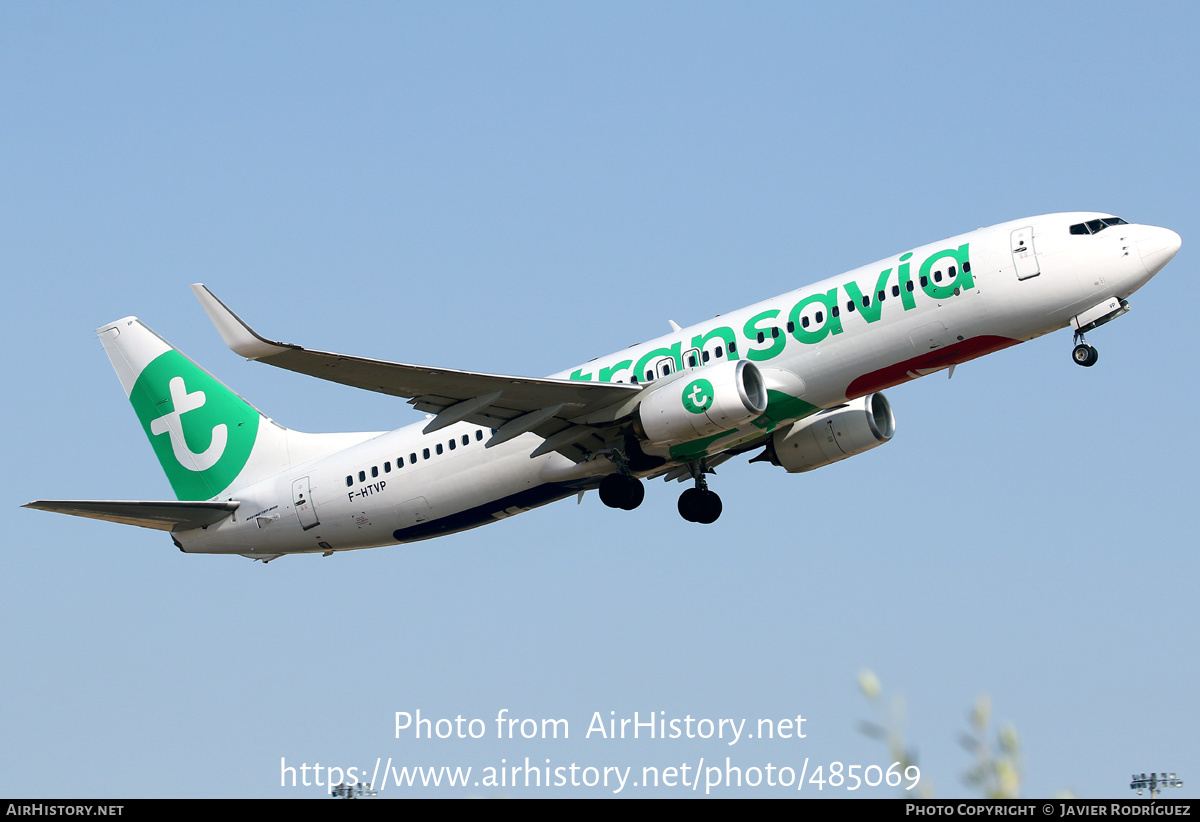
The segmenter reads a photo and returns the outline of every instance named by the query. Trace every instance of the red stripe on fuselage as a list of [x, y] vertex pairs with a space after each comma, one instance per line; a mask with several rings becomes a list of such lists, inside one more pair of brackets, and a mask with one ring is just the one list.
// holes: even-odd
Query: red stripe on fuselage
[[856, 398], [924, 376], [918, 372], [923, 370], [938, 369], [962, 363], [1017, 344], [1020, 340], [990, 335], [985, 335], [958, 342], [860, 376], [852, 381], [845, 392], [848, 399]]

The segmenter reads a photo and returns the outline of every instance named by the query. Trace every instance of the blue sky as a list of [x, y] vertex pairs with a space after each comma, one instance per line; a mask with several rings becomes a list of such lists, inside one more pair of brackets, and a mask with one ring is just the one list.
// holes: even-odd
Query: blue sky
[[[1015, 3], [987, 10], [959, 4], [48, 4], [15, 2], [0, 6], [0, 270], [7, 294], [5, 533], [0, 618], [0, 792], [6, 795], [320, 797], [320, 788], [280, 788], [280, 764], [494, 766], [530, 758], [535, 764], [656, 767], [730, 759], [738, 766], [890, 763], [886, 749], [856, 728], [876, 715], [855, 684], [865, 667], [906, 702], [907, 738], [937, 796], [970, 796], [960, 778], [972, 762], [957, 740], [980, 693], [1022, 738], [1025, 796], [1126, 797], [1130, 772], [1173, 769], [1193, 787], [1200, 775], [1196, 734], [1195, 369], [1189, 358], [1195, 290], [1189, 276], [1197, 232], [1196, 12], [1187, 4]], [[271, 563], [179, 554], [163, 534], [18, 509], [34, 498], [169, 498], [170, 491], [91, 329], [133, 313], [279, 422], [302, 431], [386, 430], [422, 419], [405, 403], [241, 361], [225, 348], [186, 286], [204, 281], [266, 334], [324, 349], [468, 369], [542, 376], [665, 332], [942, 237], [1035, 213], [1099, 209], [1180, 232], [1184, 249], [1132, 302], [1131, 314], [1089, 336], [1102, 356], [1093, 370], [1074, 367], [1065, 331], [889, 391], [899, 434], [887, 447], [805, 476], [735, 459], [713, 478], [726, 512], [708, 529], [679, 520], [676, 485], [652, 484], [637, 512], [607, 510], [593, 494], [435, 542]], [[806, 719], [804, 740], [585, 740], [590, 718], [608, 714]], [[570, 740], [396, 740], [396, 711], [429, 716], [567, 718]], [[382, 795], [610, 795], [604, 788], [400, 791]], [[720, 796], [788, 794], [761, 786]]]

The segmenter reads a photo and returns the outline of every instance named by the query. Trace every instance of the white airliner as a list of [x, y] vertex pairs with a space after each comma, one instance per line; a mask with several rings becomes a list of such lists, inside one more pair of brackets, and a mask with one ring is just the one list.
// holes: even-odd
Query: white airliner
[[920, 247], [685, 329], [672, 322], [672, 333], [544, 379], [517, 377], [427, 367], [317, 351], [262, 338], [201, 284], [192, 288], [228, 346], [240, 356], [343, 384], [401, 397], [433, 418], [391, 432], [308, 434], [288, 430], [266, 417], [131, 316], [101, 327], [97, 332], [176, 495], [177, 501], [41, 500], [25, 506], [169, 531], [180, 551], [239, 555], [267, 561], [289, 553], [330, 553], [426, 539], [472, 528], [595, 488], [608, 507], [632, 510], [644, 500], [643, 479], [693, 480], [679, 498], [678, 511], [688, 522], [711, 523], [721, 514], [721, 501], [705, 479], [721, 461], [758, 448], [752, 462], [767, 462], [793, 473], [808, 471], [866, 451], [893, 438], [893, 412], [880, 390], [1066, 327], [1074, 329], [1074, 362], [1092, 367], [1098, 356], [1083, 334], [1129, 311], [1127, 299], [1173, 258], [1182, 242], [1175, 232], [1098, 213], [1061, 213], [1013, 221]]

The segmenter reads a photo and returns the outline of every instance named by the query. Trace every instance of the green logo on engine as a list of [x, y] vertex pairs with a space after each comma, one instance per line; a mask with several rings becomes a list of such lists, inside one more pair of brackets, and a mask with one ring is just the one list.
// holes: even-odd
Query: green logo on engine
[[703, 414], [710, 408], [714, 398], [714, 391], [710, 381], [700, 378], [692, 381], [683, 389], [682, 401], [686, 410], [694, 414]]
[[208, 499], [228, 487], [247, 462], [257, 436], [259, 413], [242, 399], [178, 352], [171, 350], [158, 357], [141, 371], [130, 395], [130, 401], [178, 498], [182, 500]]

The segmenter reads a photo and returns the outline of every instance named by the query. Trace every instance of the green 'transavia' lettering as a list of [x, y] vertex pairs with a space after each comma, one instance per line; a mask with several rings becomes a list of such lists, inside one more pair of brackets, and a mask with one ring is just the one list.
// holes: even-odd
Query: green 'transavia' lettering
[[[703, 350], [712, 340], [721, 339], [728, 359], [744, 358], [757, 362], [765, 362], [782, 355], [791, 339], [800, 344], [811, 345], [844, 332], [843, 318], [852, 313], [842, 302], [841, 295], [854, 304], [854, 313], [861, 315], [867, 324], [878, 322], [882, 317], [885, 303], [895, 304], [896, 292], [890, 284], [895, 271], [900, 310], [909, 311], [917, 307], [916, 286], [930, 298], [941, 301], [957, 296], [974, 287], [969, 258], [969, 243], [957, 247], [938, 250], [929, 255], [920, 265], [915, 280], [911, 271], [912, 251], [900, 255], [895, 266], [879, 271], [870, 294], [864, 294], [858, 281], [852, 280], [826, 291], [804, 295], [787, 313], [790, 334], [782, 333], [781, 308], [773, 308], [762, 311], [749, 318], [741, 328], [741, 338], [730, 326], [717, 326], [692, 336], [689, 348]], [[659, 360], [671, 358], [673, 372], [684, 369], [682, 353], [685, 341], [681, 339], [665, 347], [659, 347], [642, 354], [632, 369], [631, 379], [638, 382], [658, 377]], [[630, 368], [631, 360], [625, 359], [598, 367], [598, 381], [611, 382]], [[594, 374], [579, 368], [569, 375], [570, 380], [592, 381]]]

